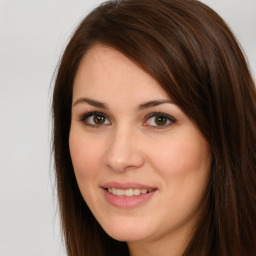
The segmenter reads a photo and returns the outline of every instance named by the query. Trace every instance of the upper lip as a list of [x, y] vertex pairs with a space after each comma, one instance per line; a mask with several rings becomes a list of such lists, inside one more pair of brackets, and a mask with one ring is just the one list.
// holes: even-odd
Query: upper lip
[[150, 186], [137, 183], [131, 182], [127, 182], [125, 183], [113, 181], [112, 182], [108, 182], [101, 186], [101, 187], [105, 189], [109, 188], [124, 189], [122, 190], [129, 189], [138, 189], [153, 190], [157, 190], [157, 188], [155, 187]]

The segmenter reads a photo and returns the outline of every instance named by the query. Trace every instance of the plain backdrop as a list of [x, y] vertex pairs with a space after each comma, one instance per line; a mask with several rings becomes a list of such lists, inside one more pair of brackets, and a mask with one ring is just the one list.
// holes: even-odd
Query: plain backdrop
[[[57, 63], [73, 30], [86, 13], [103, 1], [75, 0], [46, 0], [42, 1], [28, 0], [0, 0], [0, 125], [0, 256], [66, 256], [59, 229], [59, 219], [57, 210], [56, 193], [54, 183], [54, 178], [51, 161], [51, 144], [50, 102], [52, 89], [52, 77]], [[228, 23], [239, 40], [247, 56], [252, 72], [256, 77], [256, 0], [203, 0], [219, 13]]]

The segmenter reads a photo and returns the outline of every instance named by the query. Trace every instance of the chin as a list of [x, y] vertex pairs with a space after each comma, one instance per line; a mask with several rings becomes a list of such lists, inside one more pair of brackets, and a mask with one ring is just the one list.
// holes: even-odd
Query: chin
[[143, 240], [144, 236], [133, 234], [128, 234], [127, 232], [125, 233], [117, 232], [119, 233], [107, 233], [109, 236], [118, 241], [125, 242], [134, 242], [138, 241]]
[[115, 226], [103, 228], [108, 235], [114, 239], [119, 241], [130, 242], [138, 241], [142, 240], [146, 238], [146, 230], [139, 230], [138, 227], [132, 227], [133, 225], [128, 226], [126, 225], [121, 225], [123, 226], [118, 225], [116, 226]]

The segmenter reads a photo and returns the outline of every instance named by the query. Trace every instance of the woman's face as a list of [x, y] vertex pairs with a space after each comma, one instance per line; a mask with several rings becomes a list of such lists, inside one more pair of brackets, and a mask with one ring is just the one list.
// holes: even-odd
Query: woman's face
[[211, 155], [208, 143], [194, 124], [171, 99], [155, 80], [117, 50], [97, 45], [90, 49], [81, 61], [74, 83], [72, 109], [72, 117], [69, 141], [70, 151], [76, 177], [83, 198], [102, 227], [109, 235], [118, 240], [126, 241], [130, 244], [143, 241], [147, 242], [177, 235], [189, 236], [196, 224], [205, 205], [205, 196], [208, 185], [211, 161]]

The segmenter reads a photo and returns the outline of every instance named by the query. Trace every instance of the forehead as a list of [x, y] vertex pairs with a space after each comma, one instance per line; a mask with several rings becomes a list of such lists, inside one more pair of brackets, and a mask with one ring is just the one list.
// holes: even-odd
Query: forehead
[[82, 59], [77, 72], [74, 83], [73, 96], [75, 98], [81, 96], [106, 98], [110, 95], [119, 95], [119, 98], [138, 95], [145, 98], [142, 100], [152, 99], [152, 97], [158, 98], [169, 98], [168, 96], [156, 80], [142, 69], [135, 63], [120, 52], [112, 48], [96, 45], [89, 50]]

